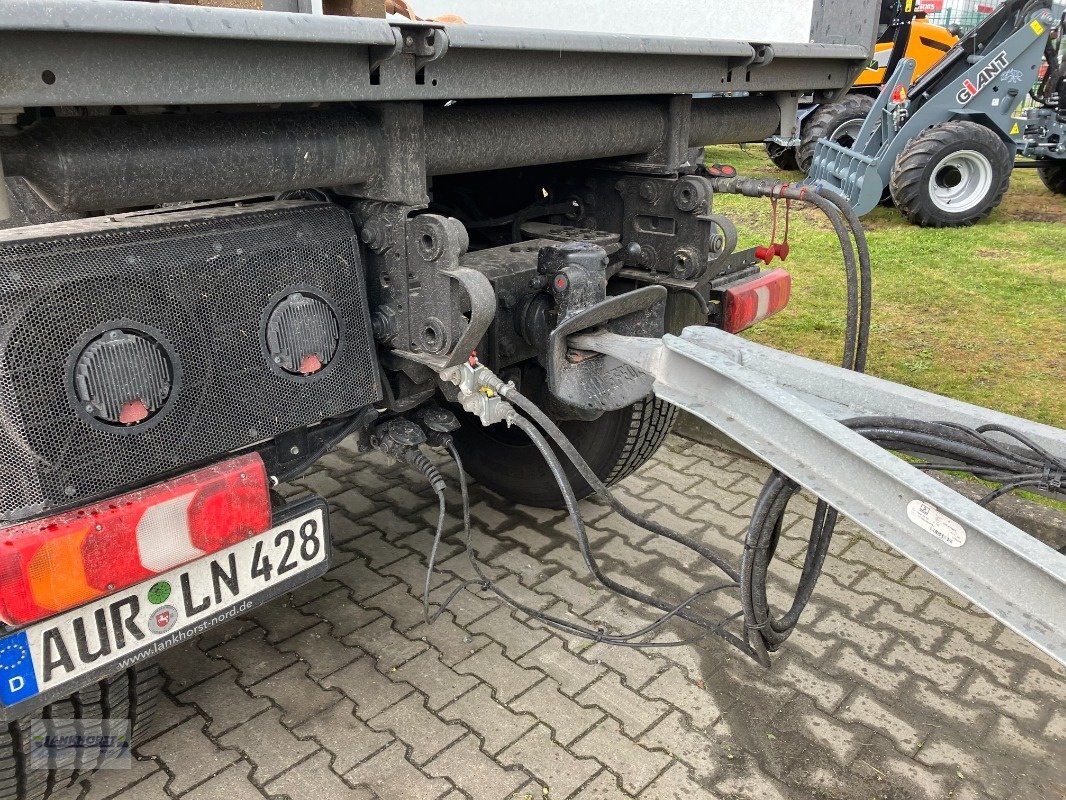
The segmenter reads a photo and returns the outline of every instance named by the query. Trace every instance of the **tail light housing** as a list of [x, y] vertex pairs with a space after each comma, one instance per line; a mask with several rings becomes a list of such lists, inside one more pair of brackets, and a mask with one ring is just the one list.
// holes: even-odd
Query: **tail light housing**
[[263, 460], [253, 453], [101, 502], [0, 530], [0, 621], [17, 626], [42, 619], [225, 548], [270, 529], [271, 520], [269, 482]]
[[789, 302], [791, 290], [791, 275], [786, 270], [778, 268], [765, 272], [755, 279], [724, 290], [722, 298], [722, 328], [730, 333], [737, 333], [762, 321], [785, 308]]

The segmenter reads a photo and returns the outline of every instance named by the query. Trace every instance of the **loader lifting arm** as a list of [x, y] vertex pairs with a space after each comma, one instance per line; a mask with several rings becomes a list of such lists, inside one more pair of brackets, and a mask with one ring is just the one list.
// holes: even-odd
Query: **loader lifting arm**
[[899, 417], [926, 422], [941, 422], [979, 430], [1013, 430], [1045, 453], [1056, 467], [1043, 477], [1047, 485], [1061, 487], [1066, 459], [1066, 431], [777, 351], [711, 328], [690, 327], [680, 335], [645, 340], [600, 331], [570, 338], [570, 347], [606, 354], [653, 376], [655, 395], [704, 420], [891, 546], [1057, 660], [1066, 665], [1066, 557], [862, 436], [841, 420]]
[[1037, 157], [1042, 170], [1066, 170], [1066, 110], [1054, 84], [1045, 80], [1039, 105], [1015, 116], [1046, 59], [1051, 73], [1058, 71], [1057, 55], [1049, 43], [1056, 26], [1047, 0], [1008, 0], [957, 44], [912, 87], [916, 62], [904, 58], [886, 83], [851, 147], [824, 139], [818, 143], [807, 185], [831, 187], [845, 196], [860, 216], [870, 212], [890, 195], [902, 214], [922, 226], [951, 227], [970, 225], [988, 215], [1004, 196], [1016, 154]]

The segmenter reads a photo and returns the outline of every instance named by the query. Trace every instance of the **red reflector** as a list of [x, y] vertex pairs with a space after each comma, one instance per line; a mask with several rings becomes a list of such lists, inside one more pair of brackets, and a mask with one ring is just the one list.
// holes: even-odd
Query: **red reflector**
[[268, 530], [271, 522], [269, 484], [264, 465], [257, 453], [226, 461], [116, 498], [0, 530], [0, 620], [9, 624], [24, 624], [76, 606], [113, 591], [124, 588]]
[[901, 84], [896, 86], [893, 91], [891, 99], [895, 103], [901, 103], [906, 100], [908, 95], [906, 86]]
[[789, 301], [791, 288], [791, 275], [784, 269], [775, 269], [764, 273], [754, 280], [725, 290], [723, 301], [723, 329], [731, 333], [737, 333], [765, 319], [783, 309]]

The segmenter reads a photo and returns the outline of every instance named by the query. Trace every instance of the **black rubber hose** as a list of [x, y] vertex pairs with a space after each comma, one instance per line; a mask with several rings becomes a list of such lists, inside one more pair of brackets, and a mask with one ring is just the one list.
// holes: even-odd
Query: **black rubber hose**
[[[468, 556], [478, 580], [465, 582], [452, 591], [429, 621], [435, 621], [457, 595], [466, 587], [477, 584], [484, 590], [491, 592], [507, 605], [545, 624], [583, 638], [612, 645], [636, 648], [660, 648], [690, 644], [703, 638], [681, 641], [651, 642], [634, 642], [633, 640], [653, 633], [686, 608], [700, 598], [714, 592], [729, 588], [738, 588], [735, 582], [706, 587], [698, 591], [645, 627], [627, 634], [608, 634], [602, 629], [594, 630], [534, 609], [521, 603], [499, 588], [487, 577], [474, 556], [470, 543], [471, 528], [470, 524], [469, 493], [465, 473], [460, 456], [453, 443], [449, 441], [447, 447], [458, 468], [463, 505], [463, 520]], [[715, 632], [722, 630], [725, 625], [741, 616], [742, 612], [727, 618], [709, 630]], [[435, 560], [435, 547], [427, 571], [427, 585], [432, 575]]]
[[[513, 423], [528, 436], [540, 452], [553, 475], [563, 495], [564, 501], [578, 537], [579, 547], [586, 564], [592, 575], [605, 587], [630, 599], [647, 604], [698, 625], [713, 634], [722, 637], [744, 650], [748, 649], [744, 642], [730, 633], [721, 629], [720, 625], [679, 605], [671, 605], [659, 599], [619, 583], [604, 574], [593, 556], [587, 538], [587, 533], [577, 505], [577, 499], [566, 473], [553, 450], [533, 423], [518, 416]], [[707, 592], [714, 590], [708, 587]]]
[[843, 196], [834, 190], [820, 186], [816, 188], [818, 194], [833, 203], [843, 214], [853, 237], [859, 260], [860, 294], [858, 337], [856, 352], [855, 371], [864, 372], [868, 355], [870, 328], [872, 321], [872, 263], [868, 241], [863, 227], [859, 218], [852, 207]]
[[[948, 463], [916, 464], [917, 468], [957, 470], [991, 477], [1003, 484], [978, 501], [981, 506], [1014, 489], [1035, 486], [1062, 494], [1066, 463], [1013, 430], [995, 424], [973, 429], [954, 423], [930, 422], [894, 417], [864, 417], [843, 421], [844, 425], [882, 447], [913, 452], [919, 451], [943, 459]], [[767, 596], [767, 575], [776, 547], [788, 502], [800, 489], [795, 482], [775, 471], [767, 481], [756, 503], [746, 538], [740, 573], [741, 600], [744, 611], [746, 638], [758, 662], [769, 666], [769, 654], [779, 648], [793, 631], [813, 592], [829, 547], [837, 518], [837, 512], [820, 499], [816, 507], [805, 559], [795, 596], [789, 610], [779, 617], [772, 616]], [[985, 435], [992, 432], [1008, 435], [1032, 452], [1014, 452]]]
[[[751, 197], [776, 197], [808, 203], [818, 208], [829, 220], [839, 241], [845, 267], [846, 281], [847, 307], [842, 365], [846, 369], [860, 371], [865, 365], [868, 342], [868, 316], [863, 316], [863, 304], [860, 298], [861, 290], [856, 251], [846, 224], [844, 212], [831, 200], [805, 187], [799, 188], [747, 178], [713, 178], [714, 190], [726, 194], [739, 194]], [[867, 329], [866, 333], [859, 335], [862, 327]]]
[[549, 436], [574, 465], [593, 491], [605, 500], [615, 512], [631, 523], [654, 534], [662, 536], [696, 552], [711, 562], [733, 580], [738, 580], [738, 573], [722, 556], [696, 540], [637, 514], [620, 502], [587, 463], [565, 434], [536, 404], [509, 385], [500, 387], [500, 394], [532, 418]]

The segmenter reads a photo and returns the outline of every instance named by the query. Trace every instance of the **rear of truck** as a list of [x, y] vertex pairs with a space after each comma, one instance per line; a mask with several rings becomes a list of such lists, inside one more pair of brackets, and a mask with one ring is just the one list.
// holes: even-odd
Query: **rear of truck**
[[[651, 337], [697, 323], [738, 331], [779, 310], [788, 300], [788, 272], [762, 269], [779, 251], [738, 250], [736, 225], [714, 210], [713, 175], [702, 165], [702, 145], [763, 140], [792, 124], [800, 95], [837, 96], [866, 64], [875, 32], [875, 3], [789, 4], [789, 37], [744, 36], [736, 2], [722, 0], [716, 11], [729, 35], [686, 39], [689, 24], [655, 35], [529, 29], [506, 23], [458, 25], [139, 3], [17, 0], [0, 8], [0, 161], [5, 187], [0, 228], [0, 653], [0, 797], [43, 797], [95, 766], [81, 761], [31, 769], [32, 719], [67, 720], [83, 733], [92, 720], [128, 720], [128, 744], [144, 732], [159, 683], [152, 656], [323, 574], [329, 568], [329, 515], [321, 497], [282, 501], [274, 487], [301, 474], [344, 438], [365, 451], [379, 449], [433, 477], [419, 446], [452, 444], [474, 477], [515, 502], [559, 505], [559, 488], [524, 434], [464, 416], [444, 375], [464, 364], [483, 364], [530, 396], [569, 436], [601, 481], [617, 483], [651, 457], [671, 427], [673, 409], [652, 397], [649, 379], [616, 360], [572, 349], [567, 337], [596, 329]], [[476, 24], [478, 8], [455, 10]]]

